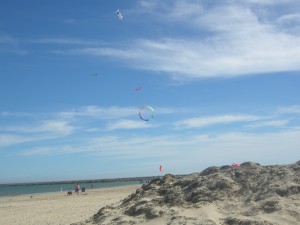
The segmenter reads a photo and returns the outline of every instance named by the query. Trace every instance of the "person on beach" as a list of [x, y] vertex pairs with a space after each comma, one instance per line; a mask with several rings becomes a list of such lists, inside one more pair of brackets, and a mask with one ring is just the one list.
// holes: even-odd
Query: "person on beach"
[[77, 183], [75, 187], [75, 193], [79, 194], [80, 187], [81, 186]]

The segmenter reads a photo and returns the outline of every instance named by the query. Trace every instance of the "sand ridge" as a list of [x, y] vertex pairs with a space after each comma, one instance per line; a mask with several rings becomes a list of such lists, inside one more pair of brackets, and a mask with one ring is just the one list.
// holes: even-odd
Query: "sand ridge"
[[247, 162], [240, 165], [240, 167], [234, 168], [232, 166], [210, 167], [199, 173], [195, 173], [180, 179], [176, 179], [174, 175], [168, 174], [163, 177], [153, 180], [148, 184], [143, 186], [117, 204], [107, 206], [102, 208], [93, 216], [84, 222], [73, 224], [78, 225], [98, 224], [105, 225], [133, 224], [200, 225], [269, 225], [300, 224], [300, 160], [296, 163], [288, 165], [262, 166], [257, 163]]

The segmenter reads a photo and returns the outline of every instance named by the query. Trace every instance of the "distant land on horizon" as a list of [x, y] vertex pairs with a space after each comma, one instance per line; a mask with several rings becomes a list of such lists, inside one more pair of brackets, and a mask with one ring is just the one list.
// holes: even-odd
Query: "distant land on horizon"
[[[0, 184], [0, 186], [22, 186], [41, 185], [51, 185], [60, 184], [79, 183], [88, 183], [107, 182], [113, 182], [122, 181], [120, 182], [129, 181], [136, 181], [151, 180], [159, 177], [161, 176], [147, 176], [143, 177], [135, 177], [117, 178], [113, 178], [97, 179], [79, 180], [59, 181], [52, 181], [40, 182], [36, 182], [14, 183]], [[182, 175], [173, 175], [177, 178], [180, 178], [186, 176], [185, 174], [180, 174]]]

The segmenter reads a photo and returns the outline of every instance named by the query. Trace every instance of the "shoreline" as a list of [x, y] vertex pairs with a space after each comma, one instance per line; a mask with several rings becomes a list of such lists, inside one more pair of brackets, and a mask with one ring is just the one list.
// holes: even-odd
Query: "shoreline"
[[[2, 198], [10, 198], [27, 196], [31, 196], [38, 195], [36, 196], [46, 195], [53, 195], [62, 193], [63, 195], [67, 195], [67, 190], [64, 190], [62, 191], [45, 192], [39, 193], [26, 194], [12, 195], [0, 196], [0, 200]], [[129, 184], [127, 185], [118, 186], [106, 187], [100, 187], [91, 189], [87, 189], [86, 193], [89, 192], [96, 192], [105, 189], [109, 189], [123, 187], [130, 187], [130, 186], [134, 187], [138, 186], [140, 187], [143, 185], [133, 184]], [[85, 195], [81, 193], [83, 192], [79, 192], [79, 195]], [[74, 196], [77, 194], [73, 193]], [[73, 190], [72, 190], [73, 192], [75, 191]]]
[[[41, 193], [46, 193], [59, 192], [74, 191], [76, 183], [68, 183], [66, 184], [60, 184], [40, 185], [36, 185], [28, 186], [30, 185], [22, 186], [1, 186], [0, 189], [0, 196], [10, 196], [29, 195]], [[141, 184], [141, 182], [139, 181], [115, 181], [113, 182], [108, 182], [86, 183], [79, 183], [81, 187], [81, 189], [85, 187], [85, 191], [99, 188], [124, 186], [125, 185], [132, 185]]]
[[[48, 192], [38, 193], [26, 194], [14, 195], [0, 196], [0, 198], [11, 197], [17, 197], [39, 195], [47, 195], [63, 193], [63, 195], [67, 195], [66, 194], [68, 190], [64, 190], [62, 191], [58, 191]], [[141, 184], [130, 184], [126, 185], [119, 186], [105, 187], [99, 187], [90, 189], [86, 189], [87, 191], [85, 192], [96, 192], [105, 189], [110, 189], [117, 188], [128, 187], [132, 186], [133, 187], [140, 187], [143, 185]], [[79, 192], [80, 194], [78, 195], [83, 195], [81, 191]], [[75, 197], [76, 194], [73, 193]], [[73, 190], [72, 190], [73, 192], [75, 191]]]
[[[0, 187], [4, 186], [4, 187], [8, 186], [12, 187], [19, 186], [26, 186], [45, 185], [54, 185], [67, 184], [86, 183], [92, 183], [90, 184], [96, 183], [100, 183], [121, 182], [136, 181], [151, 180], [159, 177], [161, 176], [147, 176], [145, 177], [136, 177], [118, 178], [114, 178], [96, 179], [80, 180], [60, 181], [54, 181], [36, 182], [14, 183], [0, 184]], [[185, 176], [186, 175], [175, 175], [179, 177]]]
[[[44, 192], [40, 192], [29, 194], [25, 194], [7, 195], [0, 195], [0, 201], [2, 197], [3, 198], [10, 198], [26, 196], [33, 196], [38, 195], [36, 196], [45, 195], [53, 195], [62, 193], [63, 195], [67, 193], [69, 191], [67, 190], [63, 190], [61, 191], [54, 191]], [[141, 184], [126, 184], [124, 185], [108, 187], [100, 187], [88, 189], [86, 189], [85, 193], [90, 192], [97, 191], [105, 189], [117, 188], [120, 187], [137, 186], [141, 187], [143, 185]], [[84, 195], [80, 190], [79, 195]], [[73, 193], [71, 194], [76, 195], [73, 189], [72, 191]]]
[[[80, 184], [81, 188], [85, 188], [85, 190], [90, 190], [98, 188], [112, 187], [128, 185], [137, 185], [146, 184], [152, 180], [161, 176], [149, 176], [147, 177], [141, 177], [123, 178], [119, 178], [112, 180], [104, 179], [106, 180], [95, 180], [92, 182], [89, 180], [80, 181], [74, 182], [76, 181], [69, 182], [65, 181], [61, 183], [56, 182], [38, 183], [34, 183], [33, 185], [29, 185], [33, 183], [28, 183], [24, 185], [19, 184], [17, 185], [0, 185], [0, 197], [11, 196], [32, 195], [36, 194], [49, 193], [65, 191], [73, 191], [76, 183]], [[176, 179], [180, 179], [187, 175], [175, 175]]]

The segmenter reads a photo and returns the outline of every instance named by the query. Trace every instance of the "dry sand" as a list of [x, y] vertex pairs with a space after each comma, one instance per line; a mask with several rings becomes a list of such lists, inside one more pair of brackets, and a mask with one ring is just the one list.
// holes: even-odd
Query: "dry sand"
[[0, 197], [0, 225], [67, 225], [85, 220], [89, 218], [97, 212], [101, 208], [105, 206], [119, 201], [135, 191], [141, 185], [132, 185], [128, 186], [105, 188], [88, 190], [86, 195], [79, 195], [67, 196], [66, 192], [51, 193], [34, 195], [31, 199], [30, 195], [7, 197]]

